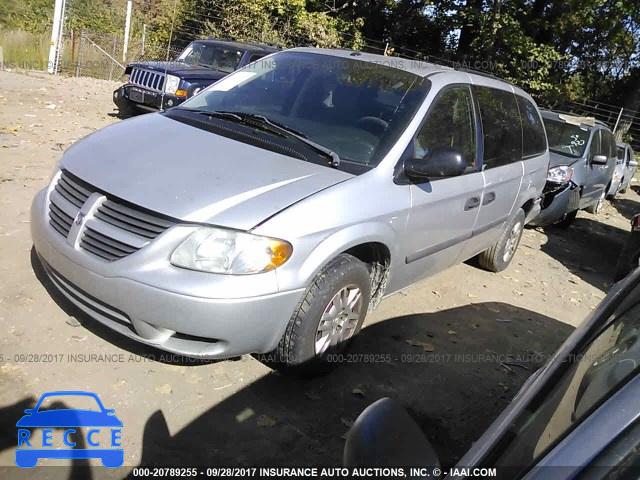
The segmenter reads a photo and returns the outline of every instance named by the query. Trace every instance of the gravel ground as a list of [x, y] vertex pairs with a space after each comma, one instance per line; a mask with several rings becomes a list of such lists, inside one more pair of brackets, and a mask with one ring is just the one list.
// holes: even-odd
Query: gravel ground
[[[123, 423], [124, 468], [114, 471], [98, 467], [80, 477], [122, 477], [139, 464], [256, 465], [340, 465], [345, 433], [353, 420], [370, 402], [387, 395], [399, 400], [424, 428], [447, 466], [456, 461], [517, 392], [521, 384], [592, 310], [608, 291], [631, 215], [640, 209], [638, 194], [630, 190], [618, 200], [608, 203], [599, 217], [582, 212], [569, 230], [527, 229], [511, 266], [500, 274], [487, 273], [470, 264], [459, 265], [385, 300], [368, 320], [352, 351], [352, 361], [326, 376], [312, 380], [281, 377], [248, 356], [231, 361], [197, 363], [173, 359], [114, 335], [79, 312], [55, 293], [32, 257], [28, 218], [31, 199], [46, 183], [63, 150], [78, 139], [117, 120], [110, 97], [116, 83], [85, 78], [67, 78], [0, 72], [0, 419], [0, 466], [14, 465], [15, 423], [43, 392], [58, 390], [85, 390], [97, 393], [107, 408], [113, 408]], [[97, 463], [93, 460], [54, 470], [62, 477]], [[36, 478], [38, 468], [19, 474]], [[65, 466], [66, 460], [39, 463]]]

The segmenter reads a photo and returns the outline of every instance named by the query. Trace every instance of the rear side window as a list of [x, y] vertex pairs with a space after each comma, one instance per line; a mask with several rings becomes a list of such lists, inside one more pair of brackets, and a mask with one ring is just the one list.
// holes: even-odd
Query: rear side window
[[483, 129], [484, 151], [484, 168], [492, 168], [501, 166], [521, 160], [522, 154], [522, 134], [520, 117], [515, 95], [507, 91], [485, 87], [474, 86], [474, 92], [478, 100]]
[[538, 111], [534, 105], [528, 100], [520, 96], [516, 96], [520, 114], [522, 129], [522, 157], [528, 157], [543, 154], [547, 148], [547, 143], [543, 123]]

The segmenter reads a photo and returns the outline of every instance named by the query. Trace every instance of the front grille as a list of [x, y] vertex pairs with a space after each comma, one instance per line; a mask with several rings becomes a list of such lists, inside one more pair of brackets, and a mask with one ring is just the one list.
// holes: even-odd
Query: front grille
[[144, 87], [151, 90], [159, 91], [159, 92], [163, 91], [165, 82], [165, 74], [160, 72], [138, 68], [133, 68], [130, 75], [130, 83]]
[[96, 192], [103, 196], [92, 217], [86, 221], [81, 230], [80, 248], [93, 255], [111, 262], [125, 257], [141, 249], [177, 222], [123, 203], [106, 195], [67, 172], [63, 171], [50, 196], [49, 211], [49, 224], [64, 237], [69, 236], [74, 220], [89, 197]]

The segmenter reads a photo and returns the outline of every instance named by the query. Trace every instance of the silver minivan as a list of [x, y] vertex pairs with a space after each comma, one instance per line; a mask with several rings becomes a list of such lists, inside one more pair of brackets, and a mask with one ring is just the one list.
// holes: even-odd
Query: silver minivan
[[299, 371], [322, 368], [340, 359], [339, 353], [359, 331], [366, 315], [381, 299], [446, 268], [478, 255], [479, 265], [496, 272], [507, 267], [519, 243], [524, 225], [537, 214], [549, 164], [547, 139], [539, 111], [529, 94], [501, 80], [432, 64], [349, 51], [300, 48], [272, 54], [224, 78], [177, 108], [120, 122], [90, 135], [66, 150], [50, 182], [33, 200], [31, 227], [35, 249], [54, 286], [87, 314], [130, 338], [180, 355], [214, 359], [254, 353], [271, 366]]

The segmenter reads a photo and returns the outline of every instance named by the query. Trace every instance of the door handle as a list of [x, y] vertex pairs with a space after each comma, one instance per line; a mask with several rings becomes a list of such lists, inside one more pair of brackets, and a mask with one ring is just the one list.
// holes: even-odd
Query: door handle
[[468, 199], [467, 200], [465, 204], [464, 209], [466, 211], [476, 208], [480, 205], [480, 198], [478, 197], [472, 197]]
[[491, 191], [493, 192], [487, 192], [484, 196], [483, 200], [482, 205], [486, 205], [495, 201], [496, 197], [496, 196], [495, 192]]

